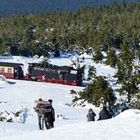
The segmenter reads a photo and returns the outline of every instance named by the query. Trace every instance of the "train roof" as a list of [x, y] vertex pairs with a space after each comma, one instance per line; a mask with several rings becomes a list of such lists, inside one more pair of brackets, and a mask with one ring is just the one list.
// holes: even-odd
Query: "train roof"
[[74, 68], [71, 67], [69, 66], [59, 66], [48, 63], [47, 64], [39, 63], [30, 63], [30, 66], [41, 68], [45, 68], [43, 69], [48, 68], [53, 70], [64, 71], [69, 71]]
[[4, 66], [11, 67], [18, 68], [19, 65], [24, 65], [21, 63], [17, 63], [5, 62], [0, 62], [0, 66]]

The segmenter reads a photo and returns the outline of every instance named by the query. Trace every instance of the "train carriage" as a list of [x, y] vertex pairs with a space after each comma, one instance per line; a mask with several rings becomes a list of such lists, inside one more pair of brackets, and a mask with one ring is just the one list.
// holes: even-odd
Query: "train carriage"
[[21, 68], [23, 64], [19, 63], [12, 63], [8, 62], [10, 63], [6, 62], [0, 62], [0, 75], [2, 75], [6, 77], [6, 78], [13, 79], [21, 79], [22, 76], [23, 78], [23, 73], [22, 68]]

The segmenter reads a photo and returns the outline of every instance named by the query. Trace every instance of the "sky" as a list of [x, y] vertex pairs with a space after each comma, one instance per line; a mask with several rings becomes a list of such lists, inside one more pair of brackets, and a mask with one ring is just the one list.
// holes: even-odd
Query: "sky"
[[[43, 12], [47, 12], [60, 11], [66, 11], [77, 10], [83, 7], [100, 5], [109, 4], [113, 3], [114, 0], [0, 0], [0, 15], [1, 17], [6, 16], [16, 15], [22, 13], [35, 14]], [[140, 0], [117, 0], [117, 2], [124, 2], [122, 1], [129, 2], [140, 2]]]
[[[134, 110], [130, 109], [126, 111], [111, 119], [102, 121], [97, 121], [98, 117], [98, 114], [101, 109], [88, 104], [84, 107], [79, 106], [73, 107], [72, 104], [73, 95], [70, 94], [70, 90], [81, 91], [84, 87], [62, 85], [60, 84], [35, 82], [31, 81], [15, 80], [8, 79], [0, 82], [0, 112], [6, 112], [10, 114], [16, 110], [21, 107], [27, 109], [27, 116], [24, 124], [15, 120], [15, 122], [0, 122], [0, 140], [37, 140], [41, 139], [54, 140], [87, 140], [91, 139], [98, 140], [139, 140], [140, 138], [139, 131], [140, 133], [140, 110]], [[53, 99], [53, 104], [55, 111], [56, 116], [55, 127], [49, 130], [39, 130], [38, 128], [37, 115], [32, 108], [36, 105], [34, 101], [41, 97], [45, 100]], [[96, 66], [98, 75], [109, 75], [107, 74], [113, 75], [116, 70], [102, 64], [94, 64], [90, 59], [86, 59], [85, 62], [88, 66], [90, 64]], [[86, 116], [89, 108], [92, 107], [96, 114], [95, 122], [87, 122]], [[69, 65], [70, 63], [68, 58], [62, 58], [60, 59], [51, 59], [50, 62], [52, 63], [64, 65], [65, 64]], [[19, 61], [25, 62], [25, 58], [19, 59], [18, 60]], [[15, 84], [9, 84], [8, 80], [14, 83]], [[64, 117], [57, 117], [58, 115], [62, 115]], [[8, 60], [13, 62], [13, 60]], [[17, 61], [15, 58], [14, 61]]]

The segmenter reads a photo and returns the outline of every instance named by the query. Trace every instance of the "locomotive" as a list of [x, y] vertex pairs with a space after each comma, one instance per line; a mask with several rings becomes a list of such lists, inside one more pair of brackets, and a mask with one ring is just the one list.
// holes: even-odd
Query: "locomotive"
[[28, 69], [28, 73], [25, 78], [27, 80], [32, 80], [44, 82], [55, 83], [69, 85], [76, 86], [80, 86], [82, 85], [83, 77], [83, 70], [82, 68], [74, 69], [73, 67], [65, 66], [61, 66], [53, 65], [49, 63], [30, 63]]

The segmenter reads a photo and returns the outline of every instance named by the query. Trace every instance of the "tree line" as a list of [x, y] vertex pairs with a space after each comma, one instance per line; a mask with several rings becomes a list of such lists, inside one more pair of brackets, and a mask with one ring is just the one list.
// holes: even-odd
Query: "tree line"
[[[49, 13], [41, 13], [34, 15], [24, 14], [16, 15], [18, 16], [2, 17], [0, 19], [0, 53], [2, 54], [10, 49], [13, 53], [17, 52], [23, 54], [30, 52], [31, 55], [40, 54], [45, 51], [47, 54], [48, 48], [55, 49], [59, 47], [65, 50], [71, 50], [78, 49], [79, 51], [86, 50], [89, 48], [92, 48], [96, 50], [104, 50], [106, 51], [113, 47], [119, 49], [122, 43], [128, 43], [132, 46], [136, 48], [138, 45], [140, 36], [139, 31], [140, 33], [139, 23], [140, 15], [139, 11], [140, 7], [139, 3], [131, 3], [129, 4], [116, 4], [109, 6], [103, 6], [82, 8], [78, 11], [64, 12], [57, 11]], [[19, 51], [14, 51], [17, 49]]]

